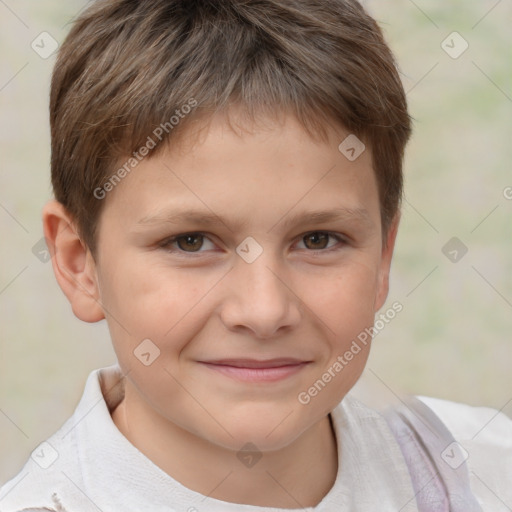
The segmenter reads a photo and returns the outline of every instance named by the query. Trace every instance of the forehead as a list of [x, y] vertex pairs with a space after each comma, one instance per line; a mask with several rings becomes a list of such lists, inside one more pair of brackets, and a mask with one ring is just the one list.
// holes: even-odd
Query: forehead
[[104, 215], [113, 210], [133, 222], [147, 224], [170, 211], [186, 213], [188, 208], [204, 220], [221, 214], [225, 217], [236, 217], [240, 226], [258, 220], [272, 226], [287, 214], [299, 215], [301, 209], [308, 208], [319, 211], [321, 206], [345, 210], [344, 216], [379, 217], [378, 191], [373, 169], [371, 151], [360, 143], [345, 128], [327, 128], [327, 140], [313, 139], [293, 116], [287, 116], [280, 120], [269, 120], [264, 123], [236, 125], [219, 116], [211, 119], [199, 129], [184, 131], [179, 138], [153, 156], [144, 159], [115, 188], [108, 197]]

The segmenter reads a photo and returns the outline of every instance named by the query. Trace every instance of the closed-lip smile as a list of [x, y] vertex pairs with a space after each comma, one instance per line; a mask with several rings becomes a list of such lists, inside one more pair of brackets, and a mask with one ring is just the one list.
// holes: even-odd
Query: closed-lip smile
[[235, 379], [239, 381], [254, 382], [273, 382], [287, 378], [295, 374], [311, 362], [292, 358], [275, 358], [266, 360], [250, 359], [223, 359], [207, 361], [198, 361], [202, 364], [224, 375]]

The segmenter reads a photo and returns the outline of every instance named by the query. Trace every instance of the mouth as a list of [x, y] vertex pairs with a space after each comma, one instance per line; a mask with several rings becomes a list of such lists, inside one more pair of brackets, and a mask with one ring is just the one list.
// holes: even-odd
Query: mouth
[[308, 365], [312, 361], [304, 361], [291, 358], [279, 358], [277, 359], [262, 360], [250, 359], [227, 359], [211, 361], [198, 361], [203, 365], [223, 375], [239, 381], [248, 382], [274, 382], [288, 378], [298, 373]]

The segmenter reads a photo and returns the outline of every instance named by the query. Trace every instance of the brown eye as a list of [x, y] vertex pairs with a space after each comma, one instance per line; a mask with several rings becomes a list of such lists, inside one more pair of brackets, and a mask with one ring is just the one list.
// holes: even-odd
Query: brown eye
[[304, 243], [307, 248], [312, 250], [325, 249], [328, 245], [328, 243], [330, 236], [328, 233], [317, 232], [306, 235], [303, 239]]
[[179, 248], [184, 251], [189, 252], [197, 252], [202, 247], [203, 243], [203, 236], [199, 234], [192, 234], [188, 235], [181, 236], [176, 238], [176, 242]]
[[167, 252], [177, 256], [183, 256], [186, 254], [190, 255], [199, 256], [204, 253], [210, 253], [215, 250], [215, 245], [206, 234], [198, 232], [193, 232], [189, 233], [183, 233], [164, 240], [158, 245]]

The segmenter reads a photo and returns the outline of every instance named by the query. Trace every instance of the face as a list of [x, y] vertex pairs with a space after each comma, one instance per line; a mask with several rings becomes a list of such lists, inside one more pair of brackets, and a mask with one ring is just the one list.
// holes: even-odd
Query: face
[[[335, 407], [358, 379], [367, 360], [370, 343], [362, 345], [349, 361], [343, 357], [363, 330], [370, 327], [387, 294], [387, 278], [393, 243], [383, 250], [378, 192], [369, 149], [352, 163], [337, 148], [348, 132], [331, 130], [329, 143], [313, 141], [291, 116], [284, 122], [237, 135], [219, 117], [194, 145], [172, 148], [140, 163], [107, 197], [98, 232], [95, 274], [100, 299], [121, 368], [147, 414], [171, 423], [209, 442], [236, 450], [250, 440], [262, 451], [283, 448], [320, 421]], [[324, 385], [309, 391], [321, 379]]]

